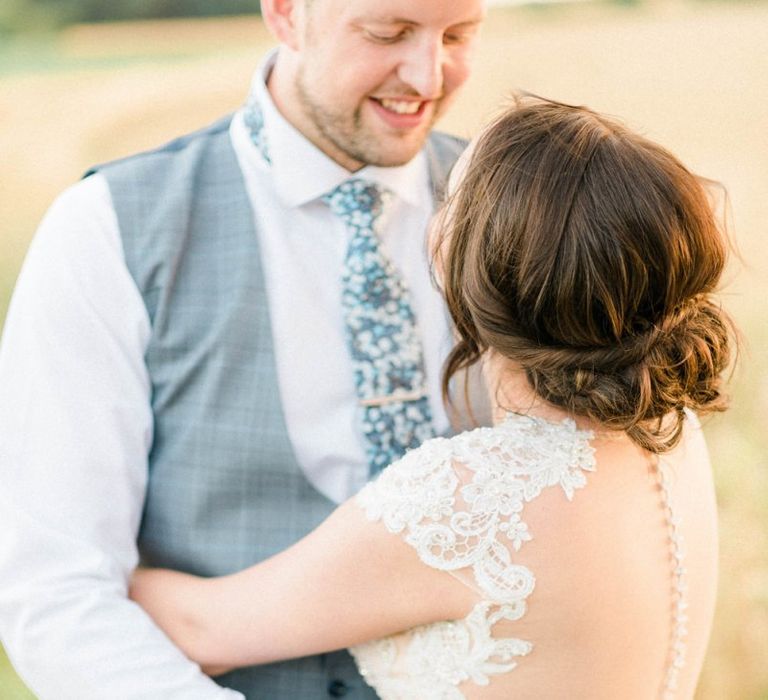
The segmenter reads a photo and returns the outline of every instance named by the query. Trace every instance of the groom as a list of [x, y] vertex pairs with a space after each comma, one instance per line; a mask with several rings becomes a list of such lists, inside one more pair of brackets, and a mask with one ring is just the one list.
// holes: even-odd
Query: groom
[[[423, 235], [447, 173], [464, 144], [429, 130], [468, 76], [470, 57], [484, 9], [482, 0], [261, 0], [264, 19], [281, 44], [258, 68], [248, 102], [233, 116], [155, 151], [99, 167], [58, 199], [40, 227], [17, 285], [0, 353], [0, 538], [0, 634], [16, 669], [42, 700], [249, 698], [372, 698], [346, 651], [230, 673], [213, 682], [182, 656], [138, 607], [126, 599], [126, 581], [138, 561], [208, 575], [231, 572], [272, 555], [298, 540], [402, 451], [450, 428], [439, 397], [439, 373], [450, 339], [442, 301], [430, 284]], [[270, 630], [254, 630], [254, 643]]]

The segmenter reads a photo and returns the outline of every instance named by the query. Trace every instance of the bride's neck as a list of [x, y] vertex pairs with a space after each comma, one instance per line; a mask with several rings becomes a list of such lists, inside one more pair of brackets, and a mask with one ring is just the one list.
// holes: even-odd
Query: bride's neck
[[571, 416], [567, 411], [545, 401], [534, 392], [527, 378], [525, 370], [518, 364], [493, 352], [489, 351], [483, 359], [483, 374], [492, 409], [492, 416], [494, 425], [501, 423], [509, 413], [515, 413], [532, 416], [551, 421], [558, 421]]

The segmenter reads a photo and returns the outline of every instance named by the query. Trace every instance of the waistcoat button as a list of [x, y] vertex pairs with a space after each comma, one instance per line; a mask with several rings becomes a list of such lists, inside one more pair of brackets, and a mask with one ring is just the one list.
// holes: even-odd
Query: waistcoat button
[[328, 692], [330, 696], [335, 697], [342, 697], [349, 692], [349, 688], [343, 681], [339, 680], [334, 680], [329, 683], [328, 688]]

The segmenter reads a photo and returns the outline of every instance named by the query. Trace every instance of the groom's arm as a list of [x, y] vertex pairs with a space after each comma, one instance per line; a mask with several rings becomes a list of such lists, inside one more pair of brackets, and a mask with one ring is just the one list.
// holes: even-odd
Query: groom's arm
[[52, 207], [33, 242], [13, 297], [0, 353], [0, 635], [14, 667], [41, 700], [78, 700], [179, 698], [185, 700], [242, 697], [215, 684], [190, 662], [126, 595], [128, 575], [138, 561], [136, 541], [147, 480], [147, 453], [151, 440], [150, 386], [143, 358], [150, 327], [144, 307], [123, 262], [119, 236], [106, 185], [99, 176], [77, 184]]

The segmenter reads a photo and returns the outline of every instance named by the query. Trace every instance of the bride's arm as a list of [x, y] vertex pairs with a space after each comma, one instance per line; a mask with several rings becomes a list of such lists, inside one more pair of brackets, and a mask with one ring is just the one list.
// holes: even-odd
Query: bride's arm
[[257, 565], [233, 575], [207, 579], [167, 570], [137, 570], [131, 585], [131, 595], [189, 657], [208, 669], [260, 664], [340, 649], [430, 622], [464, 617], [477, 599], [474, 593], [447, 573], [422, 564], [415, 550], [400, 537], [391, 535], [382, 524], [369, 522], [360, 507], [349, 501], [336, 510], [324, 523], [294, 546]]

